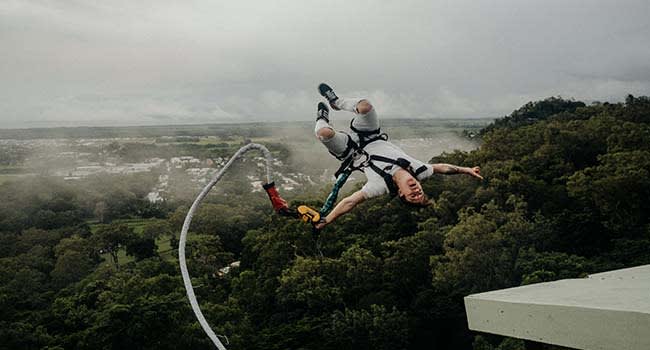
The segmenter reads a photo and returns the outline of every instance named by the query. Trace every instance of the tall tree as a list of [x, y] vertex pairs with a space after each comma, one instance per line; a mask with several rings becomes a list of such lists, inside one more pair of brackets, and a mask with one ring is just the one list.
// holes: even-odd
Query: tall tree
[[99, 250], [100, 253], [108, 253], [111, 257], [114, 265], [119, 271], [118, 253], [120, 249], [125, 247], [129, 242], [136, 238], [135, 234], [132, 229], [125, 224], [117, 224], [114, 223], [100, 226], [97, 231], [93, 234], [92, 238], [95, 243], [95, 247]]

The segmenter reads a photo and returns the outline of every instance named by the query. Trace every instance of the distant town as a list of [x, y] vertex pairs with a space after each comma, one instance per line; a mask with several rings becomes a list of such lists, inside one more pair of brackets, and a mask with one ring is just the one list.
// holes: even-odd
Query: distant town
[[[197, 186], [204, 186], [227, 162], [228, 157], [217, 156], [213, 157], [179, 156], [164, 158], [159, 157], [147, 158], [139, 162], [125, 162], [117, 151], [125, 144], [149, 144], [156, 141], [149, 138], [112, 138], [108, 139], [81, 139], [77, 140], [57, 139], [11, 140], [0, 140], [0, 144], [6, 157], [21, 157], [17, 154], [12, 155], [12, 150], [23, 155], [22, 167], [4, 167], [4, 182], [13, 177], [19, 177], [41, 175], [58, 177], [70, 182], [82, 180], [92, 176], [111, 175], [127, 175], [141, 173], [150, 173], [157, 176], [157, 182], [147, 195], [147, 199], [153, 203], [163, 201], [169, 189], [170, 179], [182, 175], [183, 179]], [[296, 171], [284, 173], [275, 171], [274, 178], [278, 186], [285, 191], [292, 191], [304, 184], [315, 184], [311, 176]], [[250, 192], [262, 192], [263, 180], [253, 175], [246, 176], [251, 186]], [[256, 167], [263, 170], [265, 165], [263, 157], [257, 156], [252, 159]], [[284, 169], [284, 161], [275, 157], [272, 164], [275, 170]], [[195, 141], [211, 141], [208, 137], [195, 137]], [[22, 169], [26, 172], [10, 171]], [[324, 180], [326, 173], [319, 179]]]
[[[320, 185], [331, 181], [337, 163], [314, 139], [311, 123], [289, 123], [269, 125], [248, 125], [242, 124], [193, 126], [37, 129], [0, 130], [0, 184], [23, 177], [36, 176], [56, 177], [72, 183], [104, 176], [139, 176], [149, 179], [145, 183], [154, 185], [146, 189], [146, 199], [153, 203], [165, 201], [178, 192], [197, 191], [213, 177], [237, 149], [248, 142], [257, 142], [273, 146], [273, 179], [282, 191], [298, 191], [308, 186]], [[391, 141], [415, 157], [425, 161], [444, 152], [474, 149], [477, 145], [474, 135], [487, 122], [483, 120], [393, 120], [385, 123], [386, 129], [390, 131]], [[242, 161], [255, 163], [256, 171], [248, 170], [237, 179], [248, 183], [251, 187], [240, 189], [250, 192], [262, 191], [264, 161], [261, 157], [249, 156]], [[364, 177], [355, 174], [351, 181]]]

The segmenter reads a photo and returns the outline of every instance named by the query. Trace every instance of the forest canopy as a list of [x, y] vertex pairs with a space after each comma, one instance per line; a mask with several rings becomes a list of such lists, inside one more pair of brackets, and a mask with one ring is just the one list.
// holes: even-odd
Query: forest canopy
[[[204, 314], [217, 333], [227, 335], [233, 349], [524, 349], [517, 340], [480, 336], [467, 330], [462, 297], [472, 293], [566, 278], [583, 277], [591, 273], [650, 263], [650, 200], [650, 98], [628, 96], [624, 103], [585, 103], [555, 97], [527, 104], [481, 131], [482, 146], [473, 151], [438, 154], [429, 161], [470, 166], [481, 165], [484, 182], [464, 177], [435, 176], [422, 184], [434, 206], [415, 210], [388, 198], [370, 200], [323, 231], [317, 245], [305, 224], [274, 216], [263, 195], [234, 192], [226, 199], [212, 195], [196, 216], [188, 245], [188, 264]], [[181, 200], [152, 206], [143, 199], [146, 180], [133, 178], [79, 188], [44, 176], [0, 184], [0, 336], [0, 349], [94, 349], [103, 348], [146, 349], [213, 348], [191, 312], [179, 272], [174, 246], [189, 202]], [[315, 207], [323, 203], [324, 190], [299, 197]], [[133, 219], [144, 220], [143, 227], [128, 224]], [[221, 269], [238, 260], [226, 273]]]

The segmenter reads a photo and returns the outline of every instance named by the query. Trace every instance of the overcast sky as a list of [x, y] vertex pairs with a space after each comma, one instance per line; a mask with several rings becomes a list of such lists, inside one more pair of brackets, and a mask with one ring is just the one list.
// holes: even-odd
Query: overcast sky
[[313, 119], [319, 97], [315, 87], [322, 81], [330, 82], [339, 95], [369, 97], [382, 116], [411, 118], [500, 117], [530, 101], [558, 95], [585, 101], [622, 101], [627, 93], [650, 96], [650, 1], [597, 1], [593, 0], [531, 1], [514, 0], [506, 1], [346, 1], [148, 0], [74, 1], [52, 0], [0, 0], [0, 128], [87, 125], [134, 125]]

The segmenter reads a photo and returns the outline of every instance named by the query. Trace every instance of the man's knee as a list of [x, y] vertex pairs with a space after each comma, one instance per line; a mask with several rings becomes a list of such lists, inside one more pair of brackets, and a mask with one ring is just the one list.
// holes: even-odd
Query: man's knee
[[356, 110], [358, 114], [365, 114], [369, 113], [372, 109], [373, 107], [368, 100], [362, 100], [357, 103]]
[[326, 127], [324, 127], [316, 131], [316, 133], [317, 137], [321, 140], [328, 140], [334, 137], [335, 133], [335, 132], [332, 128]]

